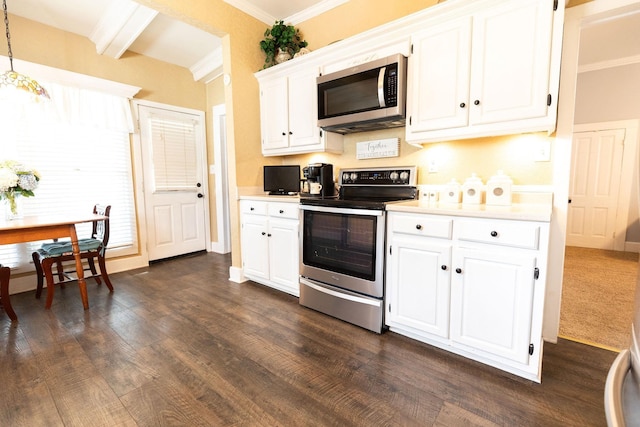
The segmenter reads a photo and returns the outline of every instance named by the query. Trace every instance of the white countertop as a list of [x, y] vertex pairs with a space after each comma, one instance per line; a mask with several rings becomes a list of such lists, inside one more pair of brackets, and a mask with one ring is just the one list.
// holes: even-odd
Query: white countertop
[[[388, 203], [385, 210], [390, 211], [424, 214], [432, 214], [484, 218], [536, 221], [550, 222], [552, 212], [552, 193], [531, 193], [529, 194], [514, 194], [512, 206], [494, 206], [485, 204], [473, 205], [459, 203], [455, 204], [440, 202], [430, 202], [426, 200], [416, 200]], [[264, 192], [248, 192], [239, 196], [239, 200], [254, 200], [272, 202], [300, 203], [299, 195], [286, 196], [270, 195]]]
[[279, 202], [300, 203], [300, 197], [298, 194], [289, 196], [279, 195], [270, 195], [265, 192], [256, 192], [254, 193], [250, 192], [250, 193], [238, 195], [240, 200], [255, 200], [271, 202]]
[[550, 222], [552, 211], [552, 194], [545, 194], [538, 198], [527, 199], [526, 202], [516, 202], [509, 206], [495, 206], [483, 204], [476, 205], [462, 204], [463, 203], [456, 204], [415, 200], [410, 201], [389, 203], [386, 207], [386, 211], [392, 211], [412, 213], [447, 215], [483, 218], [506, 219]]

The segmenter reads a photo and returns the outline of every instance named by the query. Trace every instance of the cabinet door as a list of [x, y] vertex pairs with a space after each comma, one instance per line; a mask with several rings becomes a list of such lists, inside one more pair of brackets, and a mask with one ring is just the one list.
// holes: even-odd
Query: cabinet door
[[297, 220], [282, 220], [270, 218], [269, 227], [269, 243], [270, 277], [271, 281], [289, 289], [293, 291], [295, 295], [299, 295], [299, 253], [300, 249], [299, 244], [299, 224]]
[[466, 127], [468, 123], [469, 78], [471, 55], [471, 18], [467, 17], [444, 24], [438, 25], [414, 35], [412, 39], [413, 53], [409, 59], [408, 70], [409, 77], [408, 82], [407, 109], [409, 116], [407, 128], [408, 140], [412, 139], [410, 135], [420, 132], [449, 128]]
[[420, 331], [446, 338], [449, 336], [450, 273], [451, 251], [451, 243], [440, 243], [435, 239], [395, 234], [391, 238], [391, 253], [388, 257], [387, 286], [387, 324], [412, 327]]
[[316, 78], [318, 75], [318, 70], [313, 67], [309, 70], [293, 74], [288, 78], [289, 122], [290, 140], [289, 144], [292, 148], [297, 147], [310, 149], [314, 147], [305, 147], [316, 145], [320, 149], [320, 130], [317, 125], [317, 91]]
[[268, 222], [266, 216], [252, 215], [242, 215], [241, 233], [242, 257], [244, 274], [253, 276], [265, 279], [269, 279], [269, 245], [267, 233], [268, 229]]
[[532, 255], [520, 255], [502, 251], [493, 252], [460, 248], [455, 251], [451, 284], [451, 339], [454, 344], [458, 343], [496, 356], [523, 364], [528, 364], [532, 321], [532, 311], [535, 281], [534, 274], [537, 259]]
[[553, 19], [553, 0], [520, 0], [502, 2], [497, 6], [480, 11], [474, 16], [472, 41], [473, 47], [471, 74], [470, 121], [472, 125], [542, 117], [547, 115], [547, 98], [549, 91], [551, 38]]
[[289, 144], [288, 113], [288, 105], [287, 82], [287, 78], [278, 78], [266, 81], [261, 85], [260, 92], [261, 125], [262, 135], [262, 147], [263, 151], [286, 148]]

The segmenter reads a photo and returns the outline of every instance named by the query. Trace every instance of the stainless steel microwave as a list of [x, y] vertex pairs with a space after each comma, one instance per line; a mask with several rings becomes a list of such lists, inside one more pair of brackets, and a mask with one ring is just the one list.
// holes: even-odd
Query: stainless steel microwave
[[405, 126], [405, 122], [407, 58], [399, 53], [391, 56], [365, 63], [343, 70], [317, 77], [318, 111], [318, 126], [325, 130], [343, 134], [385, 128]]

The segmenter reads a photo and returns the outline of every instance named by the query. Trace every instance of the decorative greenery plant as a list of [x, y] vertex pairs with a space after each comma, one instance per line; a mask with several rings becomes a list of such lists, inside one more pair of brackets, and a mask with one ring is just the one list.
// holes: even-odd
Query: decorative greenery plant
[[276, 63], [275, 59], [279, 49], [288, 53], [292, 57], [303, 48], [309, 44], [303, 40], [298, 29], [291, 25], [286, 25], [280, 20], [275, 22], [271, 28], [267, 28], [264, 34], [264, 38], [260, 43], [260, 47], [266, 56], [263, 68], [268, 68]]

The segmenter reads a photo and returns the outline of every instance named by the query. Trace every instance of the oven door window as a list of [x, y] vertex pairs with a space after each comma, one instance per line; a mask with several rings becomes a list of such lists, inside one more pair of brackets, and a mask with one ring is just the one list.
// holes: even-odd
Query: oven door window
[[376, 262], [376, 235], [378, 216], [332, 213], [313, 211], [304, 211], [303, 244], [303, 264], [372, 281], [375, 280]]

